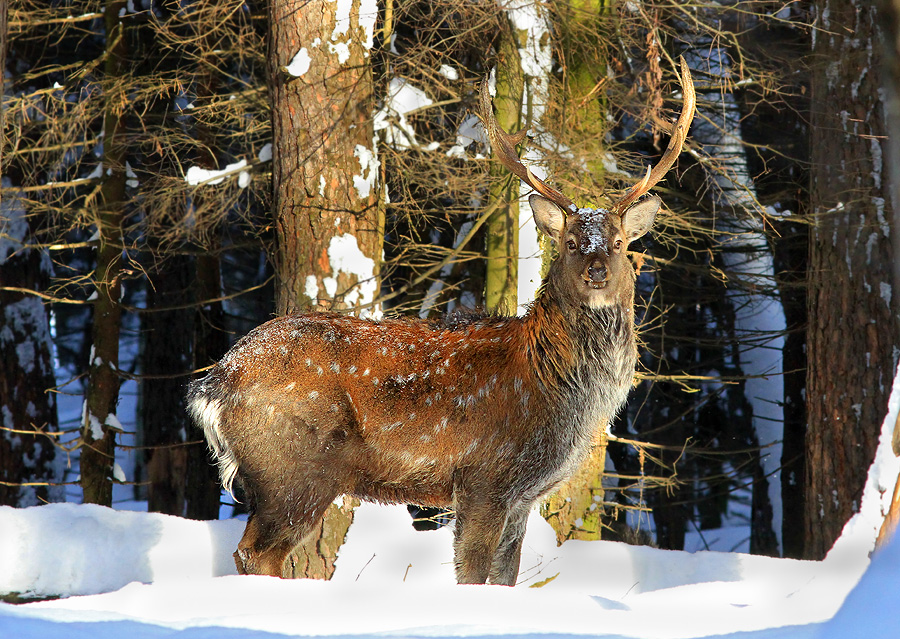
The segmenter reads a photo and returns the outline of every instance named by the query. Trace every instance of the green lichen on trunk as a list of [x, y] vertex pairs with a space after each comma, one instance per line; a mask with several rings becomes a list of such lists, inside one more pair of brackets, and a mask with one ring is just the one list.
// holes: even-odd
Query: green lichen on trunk
[[[488, 205], [499, 204], [486, 223], [486, 245], [485, 306], [488, 311], [514, 315], [517, 305], [517, 291], [518, 281], [519, 179], [509, 179], [507, 170], [498, 164], [491, 168], [492, 182]], [[507, 132], [519, 131], [523, 125], [521, 117], [524, 79], [518, 52], [517, 39], [510, 26], [500, 37], [494, 105], [497, 122]]]

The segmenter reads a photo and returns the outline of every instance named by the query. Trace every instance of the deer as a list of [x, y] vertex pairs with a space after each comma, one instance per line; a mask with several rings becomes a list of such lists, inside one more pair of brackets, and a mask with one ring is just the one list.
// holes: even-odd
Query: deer
[[679, 155], [693, 117], [696, 99], [689, 69], [681, 59], [682, 107], [667, 148], [659, 162], [607, 209], [579, 207], [524, 166], [515, 151], [527, 132], [507, 133], [496, 123], [487, 81], [480, 83], [480, 116], [493, 150], [505, 167], [535, 191], [528, 199], [537, 228], [551, 239], [558, 251], [534, 301], [522, 316], [462, 315], [439, 321], [404, 318], [362, 319], [330, 312], [314, 312], [277, 317], [251, 330], [202, 378], [189, 383], [186, 406], [216, 458], [223, 488], [232, 494], [235, 479], [242, 485], [250, 515], [234, 556], [238, 573], [283, 576], [288, 553], [315, 529], [329, 505], [342, 494], [386, 504], [408, 504], [445, 508], [455, 513], [454, 560], [457, 583], [516, 585], [527, 516], [535, 503], [575, 471], [588, 452], [598, 429], [605, 429], [625, 403], [633, 381], [638, 352], [635, 339], [634, 292], [636, 274], [626, 248], [650, 230], [662, 200], [648, 191], [665, 176]]

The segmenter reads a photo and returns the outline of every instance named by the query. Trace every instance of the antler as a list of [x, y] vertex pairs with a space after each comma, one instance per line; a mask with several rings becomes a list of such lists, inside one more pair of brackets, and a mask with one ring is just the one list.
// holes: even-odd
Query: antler
[[674, 163], [680, 153], [694, 115], [696, 101], [694, 88], [691, 75], [687, 64], [681, 55], [680, 60], [681, 81], [683, 97], [683, 104], [682, 111], [673, 129], [669, 144], [664, 154], [657, 165], [648, 171], [642, 180], [631, 188], [624, 196], [612, 204], [611, 210], [621, 213], [626, 207], [646, 193], [663, 178]]
[[480, 95], [480, 112], [479, 116], [487, 132], [492, 148], [504, 166], [539, 193], [559, 206], [569, 213], [574, 213], [577, 209], [573, 201], [535, 176], [531, 172], [520, 160], [515, 147], [523, 141], [527, 132], [527, 128], [513, 134], [508, 133], [499, 126], [494, 115], [488, 87], [488, 79], [486, 78], [481, 82]]

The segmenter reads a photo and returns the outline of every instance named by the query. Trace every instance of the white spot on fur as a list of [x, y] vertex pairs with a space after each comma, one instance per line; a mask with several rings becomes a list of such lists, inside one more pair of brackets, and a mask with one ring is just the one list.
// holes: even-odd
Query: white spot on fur
[[308, 399], [312, 400], [316, 400], [319, 396], [319, 392], [317, 391], [311, 391], [308, 395]]
[[287, 385], [284, 388], [285, 391], [290, 391], [294, 388], [296, 384], [295, 382], [292, 382]]

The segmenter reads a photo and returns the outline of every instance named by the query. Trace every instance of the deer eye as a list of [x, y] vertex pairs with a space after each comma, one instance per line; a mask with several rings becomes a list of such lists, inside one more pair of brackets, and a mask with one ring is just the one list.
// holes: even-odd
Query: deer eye
[[614, 244], [614, 250], [616, 251], [620, 251], [622, 247], [622, 241], [621, 239], [617, 239]]
[[577, 246], [575, 241], [571, 239], [570, 238], [567, 242], [567, 247], [570, 251], [574, 252], [576, 250]]

